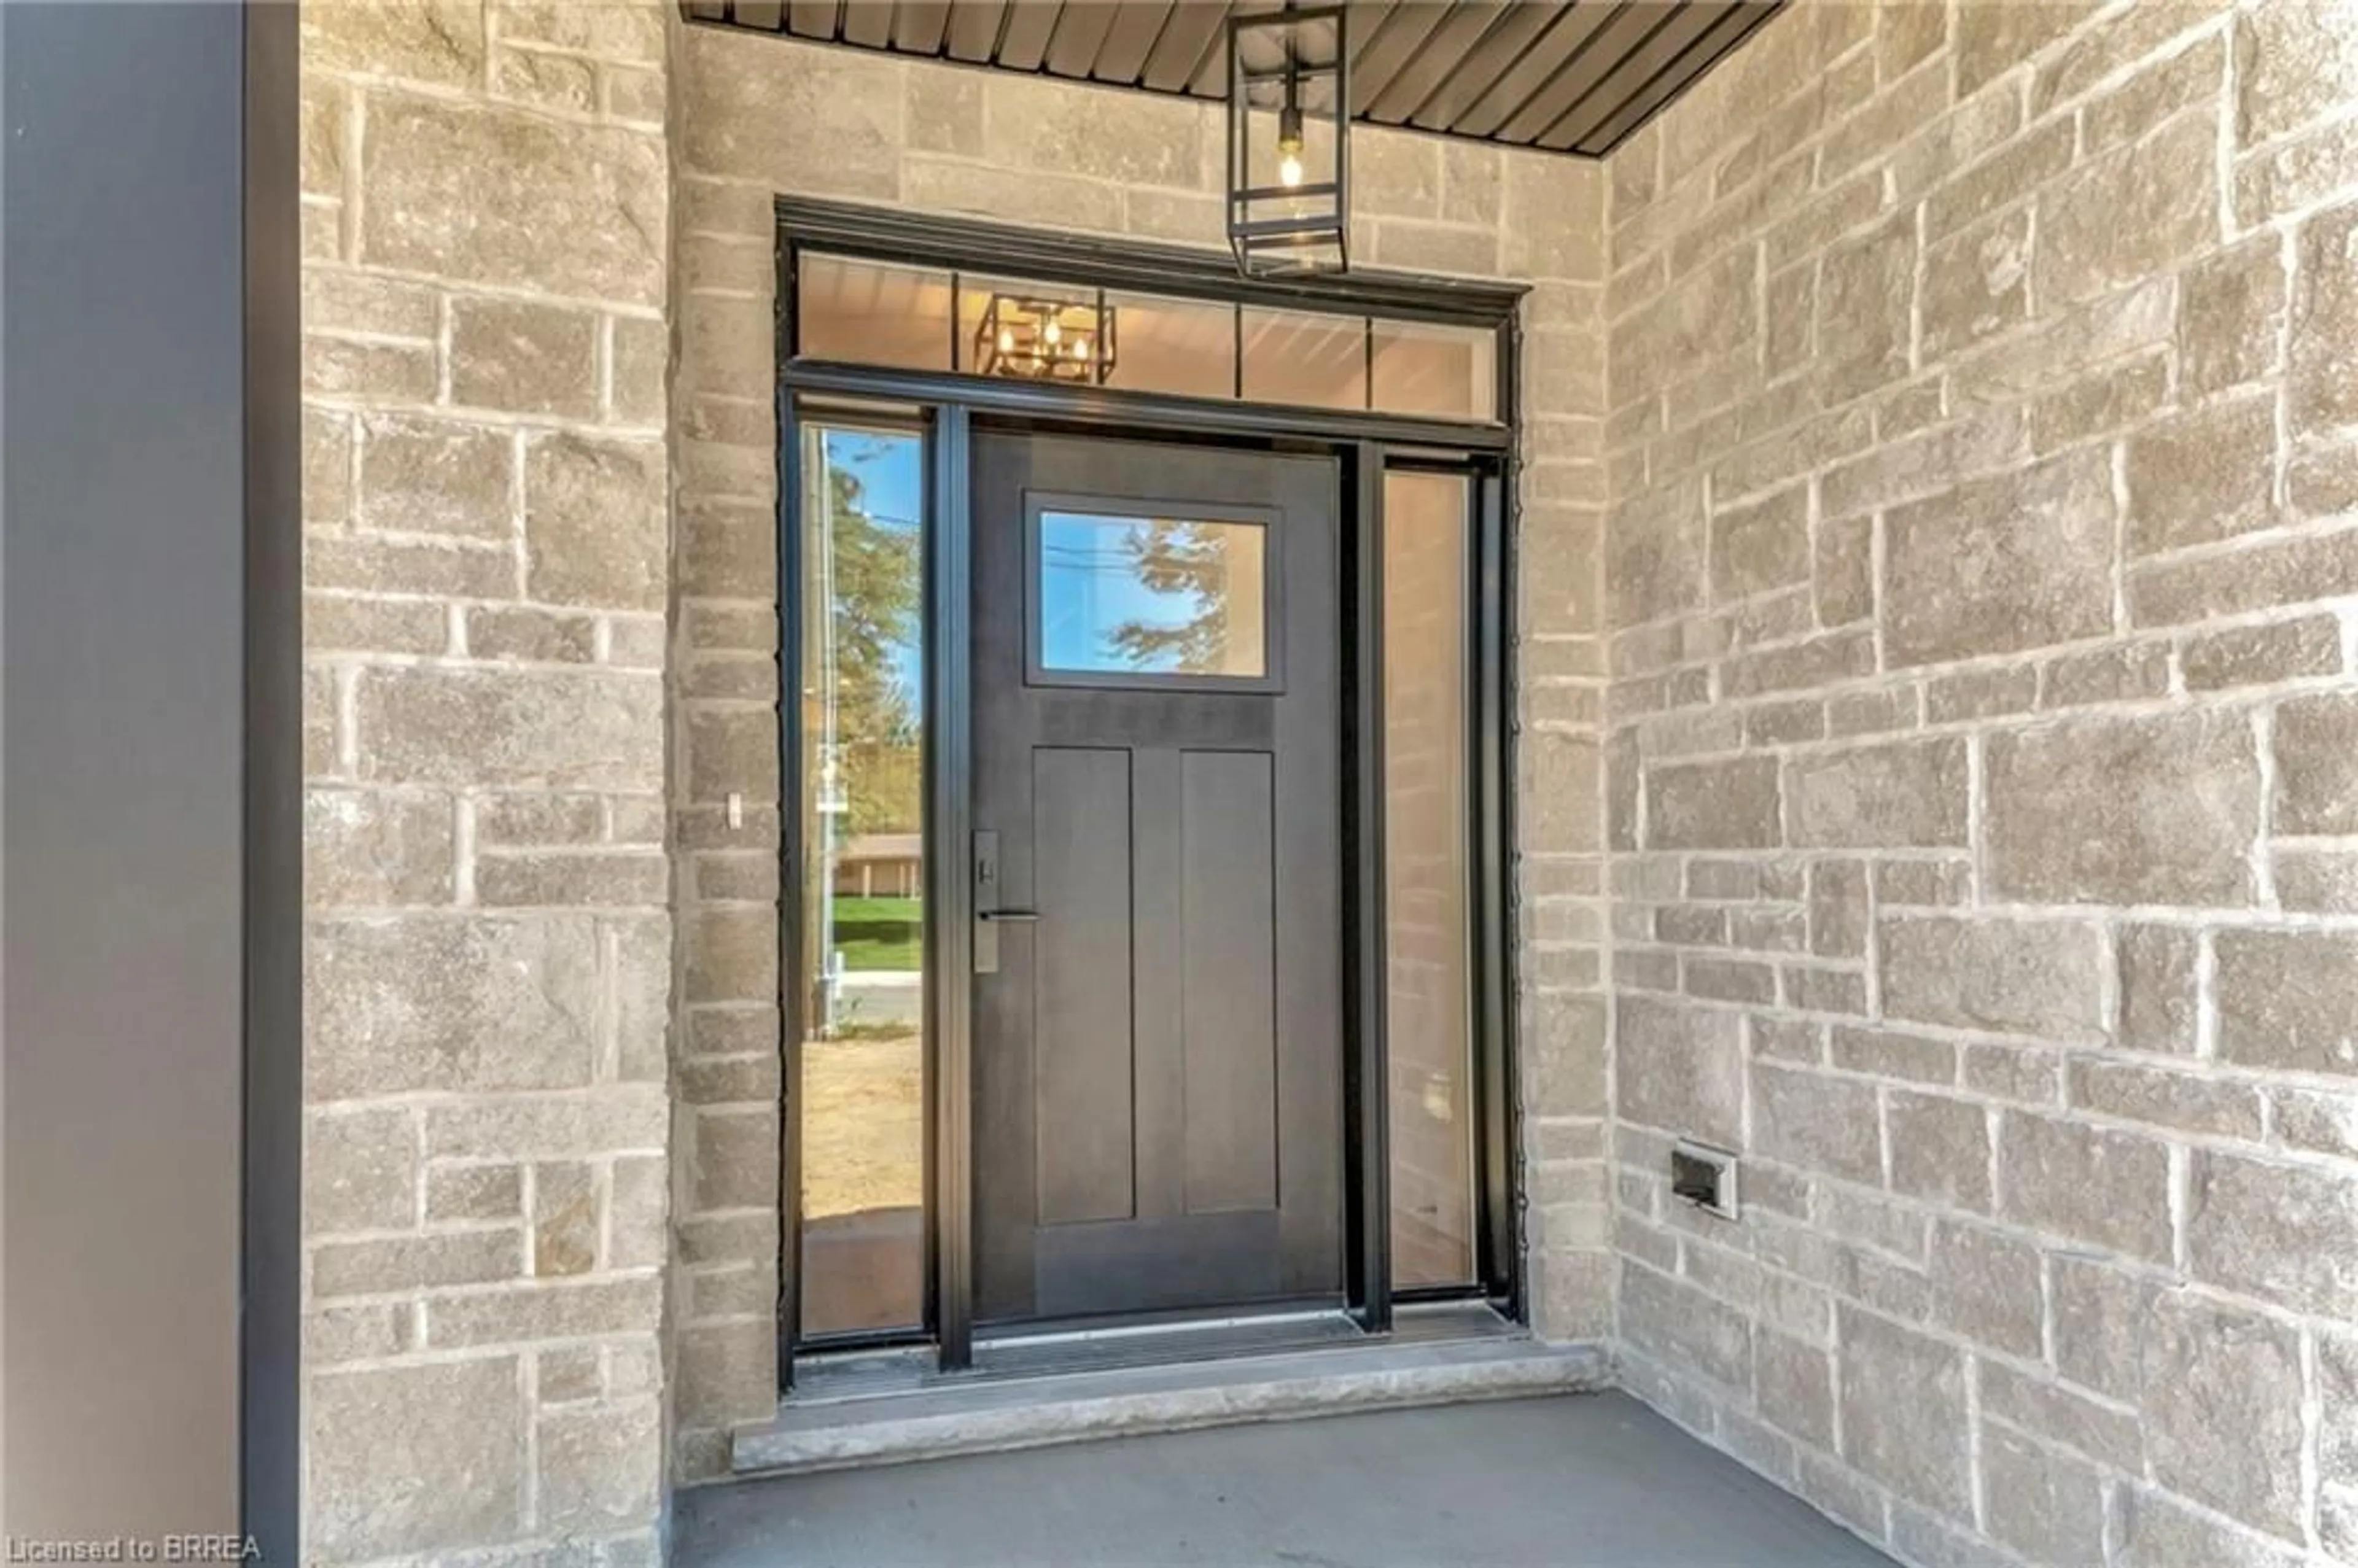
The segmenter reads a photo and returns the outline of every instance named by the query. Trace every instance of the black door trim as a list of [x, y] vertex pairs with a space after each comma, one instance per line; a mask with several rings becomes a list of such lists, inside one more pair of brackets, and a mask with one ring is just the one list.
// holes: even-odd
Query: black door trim
[[[781, 694], [795, 691], [796, 396], [847, 397], [916, 407], [928, 431], [926, 882], [928, 1000], [928, 1322], [945, 1370], [968, 1366], [972, 1353], [971, 930], [970, 514], [967, 450], [975, 421], [1044, 433], [1065, 431], [1336, 454], [1344, 468], [1345, 752], [1342, 758], [1346, 867], [1358, 887], [1381, 887], [1381, 487], [1386, 467], [1440, 468], [1466, 474], [1475, 488], [1471, 746], [1476, 1136], [1480, 1197], [1476, 1293], [1519, 1320], [1526, 1311], [1513, 983], [1513, 536], [1521, 287], [1371, 274], [1277, 283], [1240, 280], [1219, 254], [786, 198], [776, 202]], [[1485, 426], [794, 359], [796, 255], [806, 246], [838, 254], [1280, 306], [1497, 328], [1499, 419]], [[1346, 1051], [1347, 1283], [1350, 1310], [1372, 1331], [1390, 1325], [1382, 902], [1347, 891], [1346, 1005], [1355, 1022]], [[797, 1336], [799, 1198], [795, 1105], [782, 1118], [779, 1338], [781, 1387], [790, 1379]], [[782, 1049], [793, 1084], [801, 985], [800, 944], [785, 939], [797, 914], [790, 825], [780, 880]], [[794, 704], [781, 702], [782, 816], [791, 825], [800, 784]], [[828, 1350], [880, 1341], [827, 1336]]]

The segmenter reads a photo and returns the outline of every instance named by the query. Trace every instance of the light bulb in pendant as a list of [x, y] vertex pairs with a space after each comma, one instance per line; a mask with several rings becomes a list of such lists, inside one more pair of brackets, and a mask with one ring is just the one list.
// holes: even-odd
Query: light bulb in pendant
[[1279, 177], [1281, 184], [1288, 189], [1300, 188], [1303, 180], [1304, 172], [1301, 156], [1303, 146], [1303, 123], [1300, 109], [1290, 105], [1281, 112], [1277, 147], [1280, 154]]
[[1060, 322], [1052, 316], [1046, 323], [1044, 333], [1044, 340], [1052, 347], [1060, 343], [1062, 338]]
[[1076, 340], [1072, 348], [1072, 357], [1076, 361], [1087, 361], [1089, 353], [1089, 339], [1084, 335]]
[[1014, 340], [1011, 329], [1001, 327], [997, 335], [997, 348], [999, 352], [1002, 354], [1011, 353], [1014, 346]]

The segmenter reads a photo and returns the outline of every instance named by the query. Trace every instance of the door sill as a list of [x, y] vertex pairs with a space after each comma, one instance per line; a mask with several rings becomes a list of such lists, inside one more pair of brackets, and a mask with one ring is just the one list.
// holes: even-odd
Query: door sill
[[[803, 1473], [1021, 1449], [1110, 1437], [1392, 1408], [1595, 1390], [1607, 1386], [1606, 1360], [1599, 1346], [1544, 1345], [1487, 1311], [1455, 1305], [1400, 1311], [1403, 1331], [1379, 1339], [1357, 1334], [1316, 1344], [1212, 1351], [1195, 1359], [1061, 1366], [1036, 1352], [1029, 1365], [927, 1376], [931, 1354], [865, 1357], [867, 1368], [808, 1368], [773, 1422], [735, 1433], [730, 1467], [736, 1476]], [[1118, 1341], [1094, 1340], [1039, 1346], [1065, 1356]], [[1198, 1344], [1208, 1348], [1228, 1331], [1198, 1330]]]

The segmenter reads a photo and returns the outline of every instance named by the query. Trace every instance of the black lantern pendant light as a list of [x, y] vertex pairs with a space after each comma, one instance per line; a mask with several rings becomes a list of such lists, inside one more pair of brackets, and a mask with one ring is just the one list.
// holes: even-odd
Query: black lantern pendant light
[[1257, 276], [1344, 272], [1348, 265], [1348, 56], [1345, 5], [1306, 6], [1289, 4], [1278, 11], [1232, 16], [1228, 25], [1229, 73], [1228, 180], [1229, 240], [1241, 273]]

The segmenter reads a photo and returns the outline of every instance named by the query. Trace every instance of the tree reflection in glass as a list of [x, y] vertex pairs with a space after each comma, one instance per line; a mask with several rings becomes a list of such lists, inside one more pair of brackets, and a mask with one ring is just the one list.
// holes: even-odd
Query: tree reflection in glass
[[1265, 529], [1259, 524], [1046, 513], [1040, 520], [1041, 654], [1044, 668], [1059, 671], [1259, 677], [1266, 673], [1264, 614]]
[[807, 846], [802, 895], [803, 1044], [795, 1094], [801, 1133], [800, 1300], [806, 1336], [920, 1326], [924, 1315], [923, 778], [922, 547], [923, 439], [915, 431], [805, 425], [801, 580], [802, 841]]

